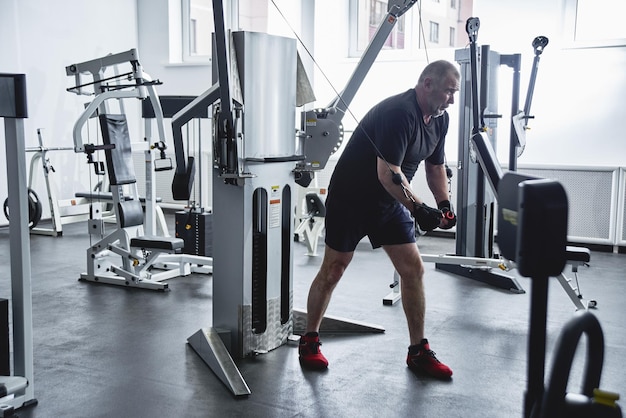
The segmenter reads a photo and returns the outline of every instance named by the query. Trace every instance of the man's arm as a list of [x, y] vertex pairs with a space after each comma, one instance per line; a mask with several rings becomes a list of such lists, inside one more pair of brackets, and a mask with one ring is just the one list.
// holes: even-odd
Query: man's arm
[[402, 173], [400, 167], [390, 164], [379, 158], [377, 160], [377, 172], [379, 181], [388, 192], [391, 195], [408, 209], [415, 219], [421, 230], [426, 231], [430, 231], [438, 227], [447, 225], [442, 218], [442, 211], [426, 206], [413, 192], [406, 178]]
[[448, 229], [453, 227], [456, 223], [456, 217], [452, 209], [451, 203], [449, 202], [448, 185], [448, 181], [445, 168], [443, 164], [432, 164], [425, 160], [425, 167], [427, 183], [437, 203], [438, 208], [444, 212], [444, 216], [440, 223], [439, 227], [443, 229]]
[[432, 164], [425, 160], [425, 170], [427, 183], [438, 205], [441, 201], [449, 200], [448, 191], [448, 181], [445, 168], [443, 164]]
[[[414, 207], [413, 201], [418, 204], [422, 204], [422, 200], [420, 199], [412, 192], [411, 187], [406, 178], [402, 172], [400, 167], [386, 162], [379, 157], [377, 157], [377, 169], [378, 179], [388, 193], [406, 207], [410, 213], [413, 213]], [[403, 187], [400, 185], [393, 182], [393, 173], [398, 173], [401, 177]]]

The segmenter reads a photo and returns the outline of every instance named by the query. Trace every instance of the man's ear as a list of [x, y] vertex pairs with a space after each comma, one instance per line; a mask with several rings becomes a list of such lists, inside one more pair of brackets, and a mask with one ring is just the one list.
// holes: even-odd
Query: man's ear
[[425, 77], [423, 83], [424, 87], [428, 90], [432, 90], [434, 86], [434, 81], [432, 77]]

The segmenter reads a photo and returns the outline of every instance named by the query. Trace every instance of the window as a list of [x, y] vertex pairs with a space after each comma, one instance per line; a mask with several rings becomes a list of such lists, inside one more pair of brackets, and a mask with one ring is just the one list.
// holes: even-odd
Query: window
[[[389, 58], [405, 58], [417, 56], [420, 49], [429, 48], [451, 48], [464, 47], [466, 42], [460, 34], [464, 32], [466, 20], [473, 14], [472, 0], [463, 0], [469, 3], [461, 7], [461, 0], [451, 0], [437, 1], [420, 1], [418, 6], [413, 7], [400, 17], [389, 37], [384, 44], [379, 56]], [[390, 1], [386, 0], [350, 0], [350, 56], [357, 57], [361, 55], [375, 34], [382, 20], [386, 16]], [[445, 34], [446, 28], [450, 28], [449, 34]], [[444, 32], [440, 34], [439, 29], [440, 25]], [[449, 4], [454, 10], [448, 9]], [[397, 1], [391, 3], [403, 3]]]
[[190, 19], [189, 42], [189, 54], [192, 55], [197, 55], [198, 51], [197, 50], [197, 20], [195, 19]]
[[436, 22], [431, 21], [430, 24], [429, 41], [433, 43], [439, 43], [439, 24]]
[[212, 5], [212, 0], [181, 0], [182, 4], [182, 62], [206, 62], [210, 60], [211, 50], [212, 44], [211, 35], [214, 29]]
[[564, 0], [563, 19], [562, 26], [564, 39], [567, 47], [579, 48], [598, 47], [613, 47], [626, 45], [626, 27], [623, 23], [623, 17], [624, 4], [623, 0]]
[[[356, 15], [356, 19], [351, 19], [353, 23], [352, 31], [353, 35], [351, 43], [351, 55], [356, 56], [361, 54], [367, 47], [377, 31], [388, 11], [388, 0], [354, 0], [351, 4], [352, 12], [352, 16]], [[398, 19], [390, 34], [383, 45], [383, 49], [394, 50], [401, 50], [405, 49], [406, 27], [405, 21], [406, 13]]]

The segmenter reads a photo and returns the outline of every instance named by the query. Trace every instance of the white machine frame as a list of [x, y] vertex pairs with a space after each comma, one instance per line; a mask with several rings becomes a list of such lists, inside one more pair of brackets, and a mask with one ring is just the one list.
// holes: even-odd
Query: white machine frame
[[72, 151], [74, 147], [46, 147], [43, 143], [41, 128], [37, 128], [37, 136], [39, 145], [35, 147], [27, 147], [25, 151], [34, 153], [30, 160], [29, 181], [29, 188], [32, 189], [34, 185], [35, 174], [37, 165], [41, 164], [45, 183], [50, 213], [50, 219], [52, 224], [50, 228], [40, 226], [36, 226], [31, 229], [31, 233], [42, 235], [57, 236], [61, 236], [63, 232], [63, 225], [68, 224], [85, 221], [89, 218], [89, 202], [84, 198], [58, 199], [56, 184], [54, 182], [53, 177], [54, 169], [47, 154], [52, 151]]
[[[72, 64], [66, 68], [67, 75], [76, 77], [77, 86], [67, 90], [85, 95], [83, 88], [87, 85], [93, 85], [95, 96], [75, 123], [73, 133], [75, 152], [92, 153], [106, 148], [83, 143], [82, 129], [93, 114], [108, 115], [108, 100], [118, 100], [122, 109], [121, 99], [134, 98], [143, 100], [149, 97], [155, 114], [159, 141], [145, 149], [146, 163], [146, 196], [143, 202], [145, 206], [145, 219], [141, 224], [123, 225], [120, 220], [120, 203], [130, 200], [139, 200], [136, 182], [120, 185], [111, 185], [112, 194], [96, 193], [91, 195], [91, 217], [88, 221], [89, 233], [103, 238], [87, 249], [87, 272], [80, 275], [80, 280], [156, 290], [166, 290], [170, 287], [163, 281], [176, 277], [185, 276], [194, 272], [212, 274], [212, 259], [208, 257], [180, 254], [184, 240], [170, 237], [162, 211], [156, 202], [155, 184], [152, 180], [156, 150], [165, 151], [165, 132], [161, 105], [154, 85], [160, 83], [151, 80], [149, 76], [143, 72], [135, 49], [78, 64]], [[122, 86], [115, 85], [110, 90], [105, 83], [104, 72], [106, 68], [124, 63], [132, 65], [132, 78], [137, 84]], [[113, 202], [116, 215], [117, 229], [106, 235], [101, 209], [105, 201]], [[93, 83], [81, 84], [82, 74], [92, 75]], [[157, 220], [161, 230], [162, 236], [156, 236]]]

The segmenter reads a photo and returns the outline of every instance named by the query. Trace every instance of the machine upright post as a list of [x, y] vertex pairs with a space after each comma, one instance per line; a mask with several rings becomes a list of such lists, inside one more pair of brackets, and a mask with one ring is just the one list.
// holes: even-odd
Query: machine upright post
[[528, 385], [524, 401], [524, 418], [530, 418], [533, 406], [538, 402], [540, 402], [543, 395], [544, 389], [545, 358], [546, 342], [547, 307], [548, 299], [548, 277], [542, 277], [532, 279], [528, 349], [527, 377]]
[[[513, 54], [511, 55], [501, 55], [501, 64], [509, 66], [513, 69], [513, 77], [511, 111], [512, 116], [519, 114], [520, 84], [521, 54]], [[508, 167], [509, 171], [517, 171], [517, 151], [521, 144], [516, 132], [514, 118], [511, 118], [509, 153], [509, 163]]]
[[34, 384], [32, 306], [30, 240], [28, 225], [28, 206], [26, 172], [24, 156], [25, 152], [24, 118], [28, 117], [27, 113], [25, 76], [21, 74], [0, 74], [0, 115], [4, 120], [8, 191], [9, 197], [9, 211], [12, 216], [9, 227], [10, 233], [11, 278], [13, 335], [13, 362], [14, 376], [9, 377], [6, 382], [2, 376], [1, 384], [13, 397], [6, 402], [15, 408], [36, 403], [34, 396]]

